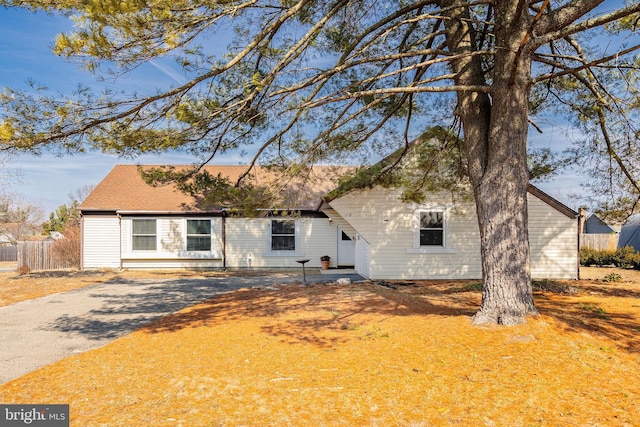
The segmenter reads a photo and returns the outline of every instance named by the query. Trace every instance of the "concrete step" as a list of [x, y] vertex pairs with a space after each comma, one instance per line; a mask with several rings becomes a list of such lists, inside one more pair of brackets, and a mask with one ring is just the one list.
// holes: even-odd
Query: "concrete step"
[[320, 270], [320, 273], [323, 274], [339, 275], [340, 274], [357, 274], [354, 268], [331, 268], [327, 270]]

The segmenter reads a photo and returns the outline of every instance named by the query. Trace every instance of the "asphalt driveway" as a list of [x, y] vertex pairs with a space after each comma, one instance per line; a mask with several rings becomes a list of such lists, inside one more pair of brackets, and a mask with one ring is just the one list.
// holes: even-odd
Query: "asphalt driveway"
[[[60, 293], [0, 308], [0, 385], [38, 368], [72, 355], [100, 347], [115, 339], [149, 323], [157, 318], [180, 310], [220, 294], [247, 287], [260, 286], [276, 286], [280, 284], [300, 282], [300, 275], [284, 276], [197, 278], [118, 280], [99, 284], [68, 292]], [[352, 282], [363, 279], [356, 274], [324, 274], [307, 276], [307, 282], [323, 283], [335, 281], [339, 278], [349, 278]]]

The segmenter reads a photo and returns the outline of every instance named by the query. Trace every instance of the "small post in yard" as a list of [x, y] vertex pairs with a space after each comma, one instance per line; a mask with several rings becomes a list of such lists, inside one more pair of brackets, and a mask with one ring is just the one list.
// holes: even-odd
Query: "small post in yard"
[[306, 277], [305, 264], [311, 260], [308, 259], [304, 259], [300, 260], [296, 260], [296, 262], [301, 264], [302, 265], [303, 277], [303, 284], [306, 285]]

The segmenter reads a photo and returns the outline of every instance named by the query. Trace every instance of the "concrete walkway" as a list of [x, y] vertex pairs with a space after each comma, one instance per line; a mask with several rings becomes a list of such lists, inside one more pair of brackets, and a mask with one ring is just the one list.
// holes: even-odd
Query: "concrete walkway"
[[[38, 368], [72, 355], [100, 347], [115, 339], [149, 323], [155, 319], [226, 292], [252, 286], [276, 286], [280, 284], [301, 282], [301, 275], [245, 277], [153, 279], [120, 280], [99, 284], [68, 292], [60, 293], [0, 308], [0, 385]], [[363, 279], [358, 274], [339, 274], [307, 275], [307, 283], [324, 283], [333, 282], [340, 278], [348, 278], [353, 282]]]

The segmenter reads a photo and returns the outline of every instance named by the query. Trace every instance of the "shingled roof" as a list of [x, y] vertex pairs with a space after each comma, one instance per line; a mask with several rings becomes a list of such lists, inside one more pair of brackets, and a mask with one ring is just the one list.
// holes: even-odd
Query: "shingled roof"
[[[194, 207], [196, 203], [195, 198], [180, 191], [173, 185], [151, 186], [144, 181], [140, 174], [139, 168], [150, 168], [155, 166], [147, 165], [140, 166], [134, 165], [116, 165], [79, 206], [81, 212], [95, 212], [100, 211], [133, 213], [137, 212], [150, 213], [189, 213], [220, 212], [216, 209], [205, 209]], [[312, 170], [311, 176], [303, 181], [299, 179], [288, 184], [290, 191], [299, 192], [301, 196], [298, 206], [280, 206], [281, 209], [316, 210], [320, 204], [322, 195], [334, 188], [337, 184], [337, 179], [344, 168], [329, 166], [321, 167], [315, 166]], [[234, 181], [247, 170], [247, 166], [212, 166], [203, 168], [211, 175], [220, 175]], [[252, 173], [252, 183], [265, 184], [274, 180], [274, 173], [257, 166]], [[182, 165], [176, 165], [177, 169], [190, 167]]]

